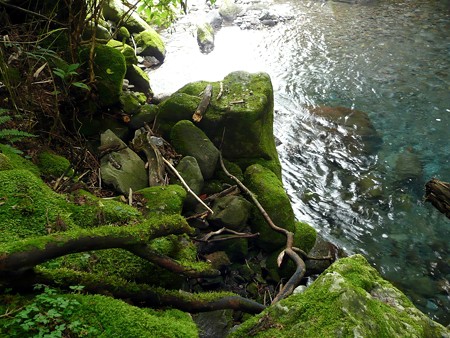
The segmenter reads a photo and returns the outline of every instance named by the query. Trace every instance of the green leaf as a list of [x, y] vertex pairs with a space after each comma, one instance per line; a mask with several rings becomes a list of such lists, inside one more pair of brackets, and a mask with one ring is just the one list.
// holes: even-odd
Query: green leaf
[[110, 74], [114, 74], [114, 72], [109, 68], [107, 68], [106, 71], [106, 73], [112, 75]]
[[79, 82], [73, 82], [72, 85], [86, 90], [89, 91], [90, 91], [90, 87], [83, 83]]

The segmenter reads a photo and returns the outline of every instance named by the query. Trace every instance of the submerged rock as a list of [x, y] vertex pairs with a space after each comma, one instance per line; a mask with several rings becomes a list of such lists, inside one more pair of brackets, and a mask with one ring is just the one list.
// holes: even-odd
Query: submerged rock
[[450, 337], [449, 331], [441, 325], [433, 321], [417, 309], [407, 297], [391, 284], [382, 278], [375, 269], [371, 267], [362, 255], [356, 255], [337, 261], [329, 268], [310, 286], [302, 293], [293, 295], [268, 308], [260, 314], [245, 322], [236, 330], [229, 337], [377, 337]]

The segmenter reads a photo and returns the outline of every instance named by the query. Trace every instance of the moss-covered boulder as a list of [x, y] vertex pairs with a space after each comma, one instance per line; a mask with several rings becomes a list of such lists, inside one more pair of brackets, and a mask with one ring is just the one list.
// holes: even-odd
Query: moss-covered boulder
[[[191, 190], [196, 194], [199, 195], [203, 189], [204, 181], [202, 173], [197, 161], [194, 157], [190, 156], [184, 156], [181, 160], [176, 167], [177, 170]], [[187, 195], [185, 203], [187, 207], [194, 207], [198, 204], [198, 200], [190, 194]]]
[[[221, 82], [213, 82], [212, 97], [209, 105], [201, 121], [198, 125], [216, 146], [220, 148], [225, 158], [238, 164], [245, 169], [249, 164], [259, 163], [271, 169], [277, 176], [281, 178], [281, 169], [273, 135], [273, 89], [269, 75], [265, 73], [252, 74], [245, 72], [233, 72], [225, 77], [222, 82], [222, 96], [217, 95], [221, 92]], [[200, 102], [202, 93], [209, 82], [201, 81], [188, 84], [160, 105], [160, 113], [158, 117], [159, 125], [163, 131], [167, 130], [167, 125], [172, 125], [182, 119], [191, 120], [192, 116]]]
[[[295, 233], [295, 219], [292, 207], [289, 199], [283, 187], [281, 180], [270, 170], [258, 164], [256, 164], [247, 168], [244, 175], [246, 185], [255, 195], [274, 223], [278, 226], [294, 233]], [[282, 234], [272, 230], [259, 211], [255, 210], [249, 221], [253, 231], [261, 233], [257, 240], [258, 245], [264, 250], [268, 252], [274, 251], [282, 246], [286, 244], [286, 237]]]
[[441, 325], [433, 321], [417, 309], [405, 295], [391, 284], [382, 278], [375, 269], [370, 266], [363, 256], [357, 255], [338, 260], [329, 268], [303, 293], [292, 295], [267, 309], [244, 323], [228, 337], [231, 337], [297, 337], [449, 337], [449, 331]]
[[127, 44], [123, 42], [112, 39], [108, 41], [107, 46], [114, 48], [118, 50], [124, 55], [127, 67], [128, 66], [138, 63], [137, 56], [136, 56], [133, 48]]
[[210, 215], [208, 219], [213, 224], [218, 227], [225, 227], [232, 230], [238, 231], [242, 231], [246, 224], [251, 211], [252, 204], [242, 197], [238, 196], [226, 196], [216, 200], [213, 205], [212, 209], [214, 212], [214, 214]]
[[295, 221], [294, 240], [294, 246], [301, 249], [307, 253], [314, 247], [317, 237], [317, 233], [315, 229], [311, 226], [305, 222]]
[[197, 26], [197, 42], [200, 48], [201, 52], [207, 54], [211, 52], [214, 48], [214, 30], [211, 24], [206, 22]]
[[148, 96], [152, 96], [153, 94], [150, 85], [150, 80], [147, 74], [141, 68], [134, 64], [127, 67], [126, 77], [129, 81], [134, 87], [134, 89], [143, 93]]
[[154, 29], [148, 29], [140, 33], [135, 36], [135, 40], [137, 47], [137, 54], [144, 56], [151, 56], [155, 57], [158, 61], [163, 62], [165, 57], [166, 52], [164, 43], [159, 35]]
[[[98, 45], [95, 47], [94, 60], [94, 71], [96, 78], [96, 86], [99, 96], [98, 101], [101, 106], [110, 106], [118, 103], [126, 71], [126, 61], [124, 55], [118, 49], [104, 45]], [[83, 48], [80, 53], [80, 60], [87, 64], [89, 59], [89, 48]]]
[[141, 108], [142, 105], [141, 100], [140, 93], [125, 91], [126, 92], [122, 92], [119, 99], [122, 106], [123, 111], [129, 115], [133, 115], [139, 112]]
[[145, 126], [145, 122], [146, 123], [150, 125], [155, 119], [158, 113], [159, 109], [157, 105], [151, 104], [144, 104], [141, 108], [138, 113], [132, 116], [129, 123], [129, 127], [134, 130], [136, 130], [140, 128]]
[[203, 175], [204, 179], [208, 179], [212, 177], [216, 168], [219, 156], [219, 151], [209, 139], [202, 130], [197, 127], [191, 122], [187, 120], [180, 121], [172, 128], [170, 136], [171, 141], [176, 151], [185, 156], [193, 156], [197, 161]]
[[157, 214], [161, 215], [166, 214], [181, 214], [181, 213], [186, 196], [186, 192], [182, 186], [176, 185], [169, 185], [167, 186], [155, 186], [146, 188], [138, 191], [137, 193], [143, 196], [146, 200], [145, 207], [147, 213], [152, 215]]
[[69, 175], [74, 170], [71, 170], [71, 165], [69, 161], [65, 158], [49, 151], [44, 151], [39, 153], [37, 157], [37, 164], [42, 174], [48, 176], [59, 177], [64, 174]]

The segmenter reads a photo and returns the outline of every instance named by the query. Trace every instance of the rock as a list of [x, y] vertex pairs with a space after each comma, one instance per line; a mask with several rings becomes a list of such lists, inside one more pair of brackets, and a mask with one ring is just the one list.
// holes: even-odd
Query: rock
[[197, 42], [199, 46], [202, 53], [207, 54], [211, 52], [214, 48], [214, 30], [210, 23], [202, 23], [197, 26]]
[[237, 238], [231, 239], [225, 241], [221, 241], [214, 243], [215, 250], [220, 251], [224, 251], [232, 262], [244, 262], [246, 257], [248, 256], [248, 240], [245, 238]]
[[303, 222], [295, 221], [294, 242], [294, 246], [299, 248], [308, 253], [314, 246], [316, 241], [317, 233], [315, 229], [307, 223]]
[[[190, 156], [186, 156], [177, 164], [176, 168], [187, 184], [194, 193], [198, 195], [201, 193], [204, 183], [203, 176], [200, 168], [197, 161], [194, 157]], [[188, 207], [195, 207], [198, 203], [197, 199], [189, 193], [185, 202]]]
[[92, 34], [95, 28], [95, 37], [98, 39], [107, 40], [111, 39], [111, 33], [107, 23], [105, 22], [101, 22], [94, 28], [94, 23], [90, 21], [89, 21], [84, 31], [83, 32], [83, 38], [87, 40], [92, 38]]
[[360, 194], [362, 194], [369, 198], [374, 199], [381, 199], [383, 195], [383, 191], [381, 179], [374, 174], [370, 173], [360, 178], [357, 182], [357, 186]]
[[406, 332], [409, 337], [449, 337], [449, 332], [445, 327], [433, 321], [417, 309], [405, 295], [391, 284], [382, 278], [375, 269], [371, 267], [362, 255], [355, 255], [336, 262], [302, 293], [293, 295], [268, 308], [258, 315], [253, 317], [245, 322], [236, 330], [231, 333], [228, 337], [267, 337], [272, 336], [281, 337], [296, 337], [300, 331], [302, 337], [404, 337]]
[[131, 119], [129, 123], [129, 127], [134, 130], [136, 130], [142, 127], [144, 127], [145, 123], [150, 124], [153, 122], [159, 111], [158, 106], [151, 104], [146, 104], [141, 107], [141, 108], [139, 112], [131, 117]]
[[119, 145], [125, 149], [112, 152], [102, 157], [100, 170], [101, 170], [102, 181], [107, 184], [112, 185], [118, 191], [128, 196], [130, 188], [135, 192], [148, 186], [148, 175], [146, 170], [144, 161], [134, 152], [126, 146], [127, 145], [110, 130], [108, 130], [101, 135], [101, 146], [103, 147]]
[[210, 223], [215, 225], [219, 227], [225, 227], [232, 230], [238, 231], [242, 231], [246, 224], [251, 211], [252, 204], [246, 200], [242, 197], [238, 196], [224, 196], [226, 197], [219, 198], [215, 201], [212, 207], [214, 214], [210, 215], [208, 219], [209, 219]]
[[124, 55], [127, 67], [128, 67], [134, 64], [137, 64], [138, 61], [133, 48], [127, 44], [113, 39], [110, 39], [106, 45], [110, 47], [114, 48], [118, 50]]
[[[98, 45], [95, 47], [94, 70], [96, 77], [96, 86], [98, 93], [98, 98], [100, 106], [110, 106], [118, 103], [120, 95], [122, 91], [122, 86], [126, 70], [126, 64], [124, 55], [118, 49], [104, 45]], [[80, 55], [80, 60], [87, 63], [89, 59], [89, 48], [82, 48]]]
[[193, 319], [200, 331], [199, 338], [215, 338], [226, 337], [233, 323], [233, 310], [215, 310], [217, 311], [212, 311], [195, 314], [193, 315]]
[[130, 40], [131, 35], [127, 28], [123, 26], [119, 28], [117, 34], [117, 38], [121, 41], [128, 41], [129, 38]]
[[[273, 135], [273, 91], [270, 77], [265, 73], [252, 74], [245, 72], [233, 72], [225, 77], [222, 82], [223, 92], [221, 97], [217, 99], [220, 89], [220, 82], [212, 82], [213, 89], [211, 101], [201, 121], [198, 125], [216, 146], [221, 148], [224, 158], [234, 162], [244, 169], [251, 164], [259, 163], [271, 169], [281, 179], [281, 169]], [[188, 84], [181, 89], [167, 100], [160, 104], [160, 112], [158, 119], [159, 128], [164, 132], [172, 125], [182, 119], [190, 120], [200, 101], [200, 95], [209, 82], [201, 81]]]
[[224, 251], [219, 251], [206, 255], [205, 256], [206, 261], [210, 263], [213, 269], [217, 269], [219, 270], [225, 268], [230, 265], [231, 265], [231, 263], [227, 255]]
[[144, 96], [144, 103], [146, 98], [142, 93], [131, 92], [129, 91], [124, 91], [120, 96], [120, 103], [122, 104], [122, 108], [125, 113], [131, 115], [133, 115], [139, 112], [141, 108], [142, 104], [142, 96]]
[[221, 28], [223, 21], [223, 19], [220, 14], [218, 10], [211, 10], [211, 11], [207, 13], [206, 21], [210, 24], [215, 31], [219, 30]]
[[219, 13], [223, 18], [224, 20], [229, 22], [233, 22], [236, 18], [242, 11], [243, 10], [241, 6], [237, 5], [233, 0], [223, 0], [219, 8]]
[[141, 68], [134, 64], [128, 67], [127, 66], [126, 77], [129, 81], [134, 87], [134, 89], [143, 93], [147, 96], [152, 96], [153, 94], [150, 85], [150, 81], [148, 75]]
[[182, 120], [173, 127], [170, 136], [171, 142], [177, 152], [186, 156], [193, 156], [197, 161], [202, 173], [204, 179], [206, 180], [212, 177], [216, 168], [219, 156], [219, 152], [217, 149], [204, 133], [202, 130], [197, 127], [191, 122], [186, 120]]
[[137, 54], [144, 56], [153, 56], [161, 62], [165, 61], [164, 60], [166, 51], [165, 46], [161, 38], [156, 31], [152, 30], [147, 30], [140, 33], [135, 36], [135, 42], [137, 46]]
[[186, 193], [182, 186], [176, 185], [169, 185], [165, 186], [158, 186], [148, 187], [140, 190], [135, 193], [142, 195], [146, 200], [145, 206], [146, 214], [168, 215], [177, 214], [181, 214], [186, 196]]
[[[281, 180], [270, 170], [258, 164], [256, 164], [247, 168], [244, 175], [245, 179], [244, 183], [256, 196], [259, 202], [270, 216], [274, 224], [291, 232], [295, 232], [295, 218], [290, 201], [283, 187]], [[272, 230], [258, 210], [255, 210], [249, 221], [253, 232], [259, 232], [260, 236], [256, 240], [259, 247], [267, 252], [272, 252], [286, 244], [286, 237], [282, 234]]]
[[[371, 154], [375, 153], [383, 142], [369, 118], [367, 113], [360, 111], [343, 107], [337, 107], [317, 106], [319, 107], [309, 108], [310, 113], [314, 116], [319, 124], [324, 130], [324, 137], [328, 137], [328, 134], [339, 137], [339, 140], [355, 155], [362, 153]], [[338, 126], [344, 127], [346, 131], [339, 131]], [[325, 119], [325, 121], [320, 119]]]
[[416, 180], [422, 178], [423, 174], [423, 168], [422, 163], [419, 156], [411, 150], [406, 150], [398, 155], [395, 165], [395, 175], [397, 181]]

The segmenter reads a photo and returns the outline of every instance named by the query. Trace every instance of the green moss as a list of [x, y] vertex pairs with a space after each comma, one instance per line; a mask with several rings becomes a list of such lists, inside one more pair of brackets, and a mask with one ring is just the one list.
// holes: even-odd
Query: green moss
[[159, 60], [159, 61], [163, 61], [166, 53], [165, 47], [164, 43], [159, 35], [156, 31], [152, 30], [146, 30], [136, 35], [135, 36], [135, 40], [136, 44], [140, 50], [139, 54], [147, 56], [153, 56]]
[[155, 214], [159, 215], [170, 214], [181, 214], [182, 209], [184, 201], [186, 197], [186, 192], [182, 186], [176, 185], [170, 185], [166, 186], [159, 186], [149, 187], [138, 191], [135, 193], [141, 194], [146, 200], [145, 208], [146, 208], [148, 214]]
[[[245, 184], [256, 196], [259, 201], [274, 223], [278, 226], [295, 233], [295, 220], [294, 215], [290, 201], [284, 189], [281, 181], [272, 171], [257, 164], [247, 167], [245, 174]], [[260, 247], [268, 252], [273, 251], [282, 246], [286, 243], [286, 239], [284, 235], [272, 230], [259, 211], [256, 210], [250, 220], [250, 224], [254, 232], [259, 232], [260, 236], [258, 237], [257, 242]]]
[[49, 151], [45, 151], [38, 154], [37, 159], [37, 164], [42, 174], [48, 176], [59, 177], [64, 174], [68, 176], [72, 174], [73, 170], [68, 168], [72, 167], [71, 166], [70, 162], [65, 158]]
[[67, 203], [63, 197], [54, 192], [41, 180], [29, 171], [16, 169], [14, 170], [0, 171], [0, 197], [3, 203], [0, 209], [0, 231], [2, 235], [0, 238], [0, 243], [13, 242], [17, 240], [31, 236], [44, 235], [49, 231], [55, 232], [77, 227], [70, 218], [70, 213], [66, 208]]
[[413, 306], [407, 297], [389, 283], [381, 278], [377, 271], [369, 265], [362, 255], [357, 255], [342, 259], [335, 263], [328, 269], [302, 294], [293, 295], [273, 306], [247, 321], [229, 337], [247, 337], [251, 331], [254, 337], [299, 337], [298, 332], [303, 337], [404, 337], [406, 332], [408, 337], [441, 337], [447, 330], [431, 320]]
[[5, 154], [1, 153], [0, 154], [0, 171], [4, 170], [8, 170], [13, 169], [13, 165], [12, 165], [10, 160]]
[[139, 63], [138, 62], [137, 57], [135, 54], [134, 49], [130, 46], [122, 42], [112, 39], [111, 38], [106, 45], [110, 47], [114, 48], [121, 52], [124, 55], [127, 67], [128, 66]]
[[5, 159], [7, 163], [9, 169], [24, 169], [28, 170], [34, 174], [39, 177], [40, 175], [40, 171], [38, 167], [29, 160], [26, 159], [20, 155], [15, 152], [14, 149], [9, 146], [0, 143], [0, 151], [7, 160]]
[[[236, 164], [225, 159], [223, 159], [224, 165], [228, 172], [237, 178], [242, 182], [244, 180], [244, 176], [242, 170], [239, 165]], [[219, 181], [229, 184], [234, 185], [236, 184], [236, 182], [227, 176], [220, 166], [216, 172], [216, 176]]]
[[119, 39], [123, 41], [124, 40], [128, 40], [131, 36], [131, 35], [127, 28], [123, 26], [119, 28], [118, 33], [117, 35]]
[[91, 296], [83, 295], [72, 295], [71, 297], [77, 300], [82, 305], [77, 310], [73, 319], [81, 320], [84, 323], [95, 325], [100, 333], [95, 337], [111, 337], [115, 336], [135, 338], [136, 337], [164, 337], [171, 338], [178, 337], [182, 338], [187, 337], [198, 337], [198, 333], [195, 324], [188, 315], [183, 315], [178, 311], [165, 312], [161, 311], [157, 316], [156, 311], [149, 311], [132, 306], [120, 300], [98, 295]]
[[317, 233], [315, 229], [305, 222], [301, 222], [297, 221], [295, 223], [294, 242], [294, 246], [298, 247], [307, 253], [312, 249], [316, 241]]
[[86, 191], [78, 190], [70, 195], [70, 200], [72, 203], [68, 205], [71, 212], [71, 217], [75, 223], [81, 227], [86, 228], [106, 224], [113, 224], [120, 225], [140, 219], [141, 215], [139, 211], [133, 207], [118, 201], [110, 199], [102, 199], [95, 196]]
[[141, 108], [141, 104], [138, 99], [136, 95], [132, 92], [123, 92], [120, 96], [120, 101], [122, 105], [123, 111], [128, 114], [133, 115], [139, 112], [140, 108]]
[[[95, 47], [94, 70], [96, 77], [96, 86], [99, 96], [99, 104], [102, 106], [110, 106], [118, 103], [126, 71], [126, 64], [124, 55], [117, 49], [104, 45], [98, 45]], [[83, 48], [80, 53], [80, 60], [87, 64], [89, 59], [89, 48]]]

